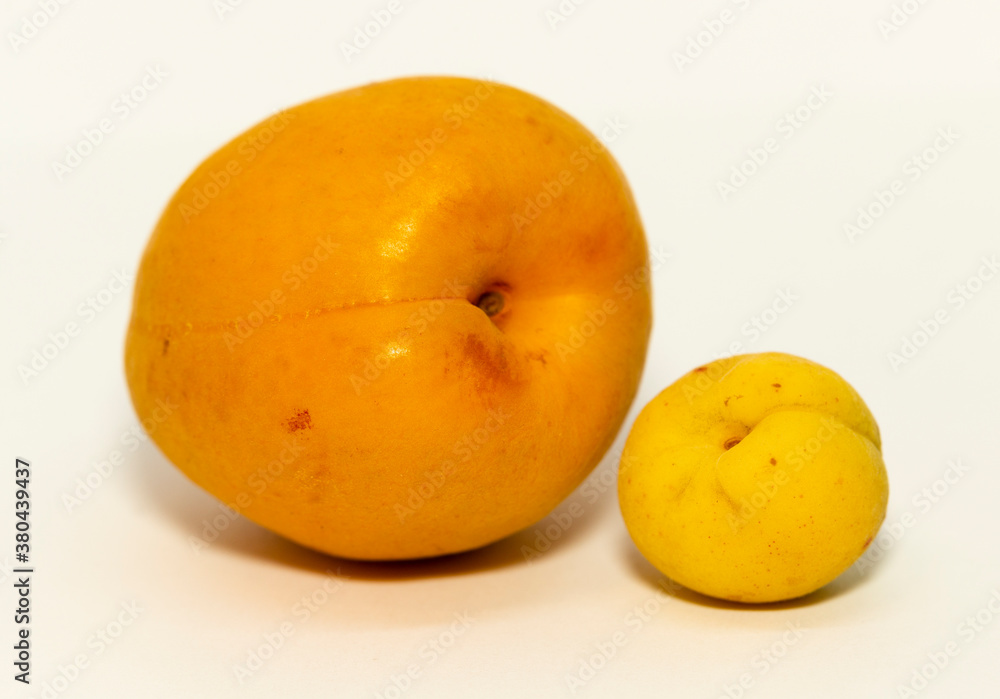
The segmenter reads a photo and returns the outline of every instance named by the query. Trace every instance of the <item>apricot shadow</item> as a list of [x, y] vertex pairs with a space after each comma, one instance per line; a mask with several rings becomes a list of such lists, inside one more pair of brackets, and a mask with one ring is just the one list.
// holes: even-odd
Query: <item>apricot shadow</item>
[[850, 591], [867, 582], [871, 575], [862, 576], [850, 568], [833, 581], [822, 588], [799, 598], [784, 601], [758, 604], [733, 602], [710, 597], [689, 589], [671, 580], [665, 576], [644, 558], [627, 535], [622, 538], [621, 555], [627, 567], [635, 577], [642, 580], [651, 588], [662, 591], [666, 582], [672, 596], [683, 601], [710, 608], [750, 612], [761, 612], [803, 608], [826, 602]]
[[[283, 537], [243, 517], [232, 520], [214, 541], [206, 543], [206, 547], [316, 573], [339, 570], [343, 574], [357, 580], [385, 582], [465, 575], [527, 564], [525, 550], [534, 550], [538, 530], [543, 530], [556, 523], [550, 515], [536, 524], [480, 549], [432, 558], [396, 561], [365, 561], [341, 558], [315, 551]], [[201, 538], [204, 522], [220, 514], [219, 502], [191, 481], [157, 451], [152, 449], [135, 458], [139, 495], [152, 505], [148, 511], [155, 512], [174, 524], [179, 536]], [[538, 555], [545, 558], [563, 553], [581, 542], [613, 498], [604, 495], [597, 503], [585, 508], [583, 513]], [[578, 496], [574, 493], [556, 509], [561, 510], [569, 500]]]

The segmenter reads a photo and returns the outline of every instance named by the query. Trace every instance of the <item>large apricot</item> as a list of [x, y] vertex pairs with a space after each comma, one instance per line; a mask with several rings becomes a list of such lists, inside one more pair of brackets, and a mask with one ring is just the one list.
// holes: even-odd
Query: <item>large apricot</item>
[[359, 559], [414, 558], [464, 551], [498, 540], [544, 517], [599, 462], [618, 430], [637, 390], [650, 332], [649, 274], [645, 238], [628, 185], [609, 153], [591, 133], [562, 111], [527, 93], [494, 83], [452, 78], [412, 78], [379, 83], [323, 97], [275, 115], [233, 140], [203, 162], [170, 201], [147, 246], [138, 274], [126, 349], [127, 379], [138, 416], [151, 417], [159, 401], [178, 406], [152, 435], [164, 454], [196, 483], [257, 523], [316, 550]]

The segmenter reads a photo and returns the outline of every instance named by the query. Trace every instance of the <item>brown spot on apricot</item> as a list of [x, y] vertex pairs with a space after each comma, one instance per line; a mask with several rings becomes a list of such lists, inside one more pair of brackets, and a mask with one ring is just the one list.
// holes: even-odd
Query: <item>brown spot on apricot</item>
[[546, 353], [543, 349], [542, 351], [536, 352], [529, 352], [525, 354], [529, 359], [541, 362], [543, 366], [547, 366]]
[[863, 548], [867, 548], [870, 544], [873, 539], [873, 536], [869, 536], [864, 543]]
[[499, 384], [514, 381], [508, 356], [502, 347], [490, 347], [476, 334], [467, 334], [462, 344], [463, 358], [463, 364], [476, 378], [476, 388], [481, 393], [491, 390]]
[[770, 457], [770, 464], [772, 465], [776, 465], [777, 463], [776, 459], [772, 457], [771, 459]]
[[732, 448], [742, 441], [742, 438], [734, 437], [727, 440], [724, 444], [724, 449], [728, 450]]
[[466, 359], [479, 368], [490, 370], [491, 373], [497, 374], [507, 369], [507, 361], [506, 357], [502, 352], [495, 356], [489, 349], [479, 336], [472, 334], [467, 334], [463, 347]]
[[170, 342], [168, 338], [165, 338], [163, 341], [162, 350], [161, 354], [165, 356], [167, 353], [169, 348]]
[[779, 383], [774, 383], [771, 385], [777, 389], [779, 389], [783, 386]]
[[693, 371], [698, 372], [700, 373], [709, 371], [707, 370], [709, 369], [705, 366], [700, 366]]
[[307, 409], [298, 411], [295, 415], [286, 422], [286, 428], [289, 433], [293, 433], [305, 429], [312, 429], [312, 420], [309, 412]]

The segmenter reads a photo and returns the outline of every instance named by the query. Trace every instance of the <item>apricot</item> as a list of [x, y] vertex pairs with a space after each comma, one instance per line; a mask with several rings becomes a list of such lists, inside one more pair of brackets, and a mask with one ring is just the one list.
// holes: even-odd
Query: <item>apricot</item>
[[867, 548], [884, 520], [888, 498], [888, 482], [877, 423], [859, 394], [836, 372], [804, 358], [775, 352], [726, 357], [693, 370], [657, 395], [641, 412], [628, 435], [619, 472], [619, 498], [623, 516], [638, 550], [659, 570], [677, 582], [703, 594], [738, 602], [772, 602], [800, 597], [821, 588], [846, 570]]
[[649, 271], [644, 232], [625, 177], [602, 143], [569, 115], [539, 98], [497, 83], [429, 76], [378, 83], [323, 97], [270, 117], [218, 150], [200, 165], [171, 199], [148, 242], [137, 276], [125, 354], [127, 379], [136, 413], [145, 419], [162, 400], [179, 407], [151, 435], [164, 454], [193, 481], [248, 518], [296, 542], [330, 554], [359, 559], [400, 559], [441, 555], [480, 547], [522, 529], [543, 517], [584, 479], [610, 446], [633, 400], [644, 364], [651, 323]]

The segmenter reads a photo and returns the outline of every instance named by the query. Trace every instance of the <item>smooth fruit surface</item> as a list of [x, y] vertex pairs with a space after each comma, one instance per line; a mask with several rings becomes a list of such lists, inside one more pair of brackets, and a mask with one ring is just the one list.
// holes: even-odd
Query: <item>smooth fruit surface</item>
[[714, 597], [743, 602], [770, 602], [803, 596], [833, 580], [859, 557], [877, 533], [887, 510], [888, 484], [877, 423], [858, 393], [835, 372], [808, 360], [779, 352], [728, 357], [695, 369], [661, 392], [642, 410], [627, 439], [619, 472], [619, 501], [627, 527], [639, 551], [664, 574], [691, 589]]
[[601, 143], [574, 119], [535, 96], [495, 83], [453, 78], [410, 78], [374, 84], [313, 100], [263, 121], [210, 156], [176, 192], [149, 240], [138, 274], [126, 348], [126, 375], [137, 414], [154, 420], [159, 405], [176, 406], [151, 434], [166, 456], [194, 481], [247, 517], [295, 541], [328, 553], [360, 559], [415, 558], [468, 550], [497, 540], [541, 519], [587, 475], [610, 445], [634, 396], [644, 363], [651, 321], [647, 248], [641, 224], [625, 177]]

